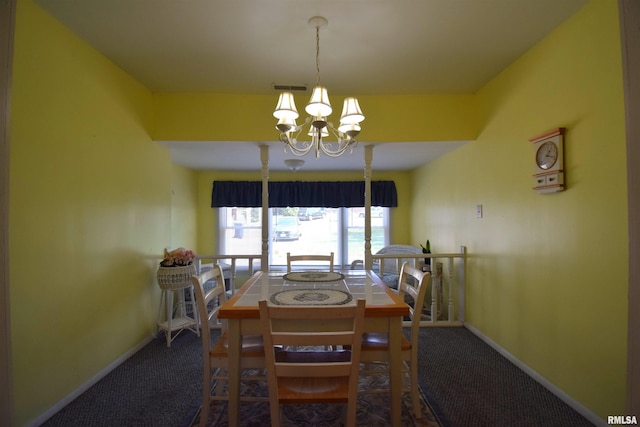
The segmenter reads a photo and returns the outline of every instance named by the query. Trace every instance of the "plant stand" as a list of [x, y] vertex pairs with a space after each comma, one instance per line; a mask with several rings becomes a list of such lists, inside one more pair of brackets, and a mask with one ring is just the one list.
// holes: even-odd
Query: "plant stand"
[[[185, 329], [190, 330], [199, 336], [199, 329], [197, 316], [197, 312], [191, 279], [191, 275], [196, 274], [196, 270], [195, 265], [180, 267], [160, 267], [157, 274], [158, 283], [162, 290], [162, 295], [159, 310], [157, 324], [158, 331], [164, 331], [168, 348], [171, 343], [180, 332]], [[187, 315], [185, 300], [185, 292], [189, 292], [192, 316]], [[174, 292], [178, 298], [174, 308]], [[175, 335], [172, 332], [178, 331]]]

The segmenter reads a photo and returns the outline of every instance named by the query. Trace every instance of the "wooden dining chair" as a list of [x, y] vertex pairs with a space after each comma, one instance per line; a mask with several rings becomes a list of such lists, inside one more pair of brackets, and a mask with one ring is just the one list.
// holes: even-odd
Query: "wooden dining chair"
[[[405, 301], [409, 301], [411, 322], [409, 339], [402, 333], [401, 346], [403, 365], [403, 391], [411, 394], [413, 408], [416, 419], [421, 417], [420, 396], [418, 385], [418, 365], [417, 360], [421, 314], [425, 296], [431, 284], [431, 273], [423, 272], [411, 266], [406, 261], [401, 268], [398, 285], [398, 295]], [[364, 333], [361, 350], [361, 360], [365, 367], [360, 373], [364, 375], [388, 375], [389, 349], [388, 335], [380, 333]], [[384, 362], [386, 369], [366, 369], [370, 362]], [[389, 390], [372, 388], [361, 392], [386, 392]]]
[[[282, 404], [335, 403], [346, 403], [345, 426], [355, 426], [359, 373], [360, 351], [364, 318], [365, 300], [360, 299], [356, 305], [326, 306], [269, 306], [265, 300], [259, 301], [260, 317], [266, 351], [265, 355], [269, 388], [271, 423], [273, 427], [280, 427], [280, 412]], [[351, 350], [323, 351], [322, 348], [336, 343], [349, 346]]]
[[328, 262], [329, 271], [334, 272], [334, 253], [332, 252], [328, 255], [292, 255], [288, 251], [287, 256], [287, 273], [292, 271], [292, 262], [317, 261]]
[[[202, 407], [200, 415], [200, 426], [206, 426], [211, 402], [215, 400], [227, 400], [227, 396], [224, 392], [224, 387], [228, 379], [228, 339], [227, 322], [217, 317], [219, 309], [227, 301], [224, 283], [224, 276], [220, 265], [216, 264], [213, 268], [197, 275], [192, 276], [192, 282], [194, 287], [199, 319], [201, 327], [203, 370], [202, 397]], [[240, 365], [242, 370], [255, 369], [259, 374], [241, 376], [242, 380], [259, 380], [266, 381], [265, 368], [264, 347], [261, 335], [242, 335], [241, 360]], [[215, 328], [220, 328], [220, 336], [214, 344], [212, 341], [211, 330]], [[269, 401], [266, 397], [241, 397], [242, 400], [256, 400]], [[215, 380], [215, 384], [211, 383]]]

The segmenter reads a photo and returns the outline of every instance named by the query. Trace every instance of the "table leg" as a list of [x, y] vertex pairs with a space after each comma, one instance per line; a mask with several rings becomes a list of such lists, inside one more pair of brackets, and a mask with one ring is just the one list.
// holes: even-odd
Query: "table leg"
[[241, 320], [237, 319], [228, 319], [228, 347], [229, 351], [228, 358], [228, 404], [229, 412], [228, 417], [230, 426], [239, 426], [240, 377], [241, 338], [240, 331], [240, 324]]
[[391, 317], [389, 320], [389, 376], [391, 396], [391, 406], [392, 426], [397, 427], [401, 427], [401, 419], [402, 407], [401, 403], [402, 395], [402, 360], [401, 347], [402, 317]]

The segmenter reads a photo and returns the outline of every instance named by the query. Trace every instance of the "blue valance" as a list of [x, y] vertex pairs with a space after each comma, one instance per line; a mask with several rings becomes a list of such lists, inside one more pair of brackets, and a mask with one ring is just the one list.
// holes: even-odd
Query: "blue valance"
[[[364, 207], [364, 199], [365, 181], [308, 182], [292, 181], [282, 182], [274, 181], [268, 182], [269, 200], [269, 207], [324, 207], [328, 208], [351, 207]], [[262, 207], [262, 181], [214, 181], [213, 186], [211, 207]], [[371, 181], [371, 206], [397, 207], [397, 193], [394, 181]]]

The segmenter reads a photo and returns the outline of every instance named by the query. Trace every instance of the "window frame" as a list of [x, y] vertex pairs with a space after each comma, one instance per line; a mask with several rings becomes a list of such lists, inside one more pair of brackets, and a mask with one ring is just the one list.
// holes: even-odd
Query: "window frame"
[[[349, 234], [355, 230], [362, 230], [364, 236], [364, 217], [360, 226], [353, 221], [358, 210], [364, 210], [364, 206], [351, 208], [342, 207], [326, 209], [337, 209], [336, 233], [337, 247], [333, 250], [336, 268], [348, 268], [354, 260], [364, 259], [364, 237], [362, 243], [362, 258], [349, 255]], [[228, 223], [231, 216], [230, 209], [244, 210], [247, 216], [251, 216], [250, 210], [258, 208], [218, 207], [217, 246], [222, 254], [233, 255], [228, 247], [227, 236], [232, 233], [236, 234], [236, 225]], [[385, 207], [375, 207], [383, 210], [380, 224], [374, 225], [373, 221], [378, 218], [372, 218], [371, 231], [371, 238], [372, 252], [375, 253], [379, 249], [374, 244], [374, 236], [377, 230], [382, 230], [382, 248], [390, 243], [390, 209]], [[286, 264], [274, 264], [274, 250], [279, 242], [274, 239], [274, 210], [284, 208], [269, 208], [268, 216], [269, 238], [269, 270], [286, 268]], [[260, 254], [262, 242], [262, 222], [243, 224], [242, 229], [242, 235], [251, 230], [259, 230], [259, 241], [257, 245], [257, 251], [250, 251], [246, 254]], [[297, 219], [297, 207], [289, 208], [290, 212], [295, 210]]]

